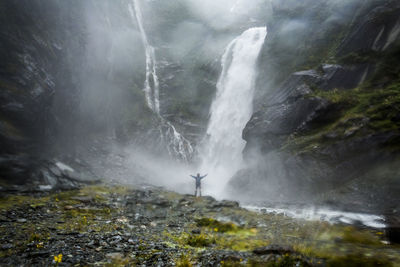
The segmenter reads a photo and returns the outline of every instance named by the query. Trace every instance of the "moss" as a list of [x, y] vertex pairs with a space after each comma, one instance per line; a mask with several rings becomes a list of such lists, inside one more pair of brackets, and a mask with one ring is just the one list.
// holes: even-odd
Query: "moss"
[[222, 249], [228, 249], [236, 251], [251, 251], [258, 247], [268, 246], [271, 242], [264, 236], [257, 236], [257, 231], [254, 229], [239, 230], [235, 232], [231, 232], [224, 234], [215, 234], [216, 247]]
[[212, 235], [202, 234], [198, 235], [192, 234], [187, 236], [186, 242], [189, 246], [196, 247], [205, 247], [215, 244], [215, 239]]
[[327, 265], [329, 267], [344, 267], [342, 266], [351, 267], [370, 267], [381, 266], [390, 267], [394, 265], [389, 261], [389, 260], [384, 257], [367, 257], [363, 255], [356, 254], [354, 255], [347, 255], [342, 257], [338, 257], [328, 260]]
[[399, 115], [400, 107], [400, 82], [395, 82], [383, 89], [372, 89], [361, 87], [350, 90], [314, 91], [312, 97], [321, 97], [340, 107], [341, 111], [340, 116], [333, 120], [329, 121], [322, 127], [313, 129], [312, 131], [297, 133], [290, 137], [284, 149], [303, 151], [311, 150], [323, 146], [328, 145], [337, 141], [356, 137], [365, 136], [369, 134], [383, 133], [391, 131], [398, 131], [400, 128], [400, 119]]
[[29, 238], [28, 241], [29, 242], [40, 241], [44, 239], [44, 236], [41, 234], [36, 233], [32, 233]]
[[37, 207], [42, 206], [49, 202], [50, 198], [49, 196], [43, 197], [38, 197], [19, 195], [10, 195], [12, 196], [8, 196], [0, 198], [0, 209], [3, 210], [8, 210], [19, 206], [28, 205], [33, 208]]
[[221, 232], [223, 233], [231, 231], [236, 231], [240, 229], [240, 227], [239, 227], [233, 223], [229, 222], [225, 223], [224, 222], [220, 222], [217, 220], [210, 218], [202, 218], [196, 220], [197, 226], [202, 227], [206, 227], [211, 229], [215, 231], [216, 232]]
[[344, 230], [342, 237], [343, 242], [355, 243], [369, 245], [380, 245], [381, 243], [378, 237], [367, 231], [358, 231], [353, 227], [346, 227]]
[[221, 263], [221, 267], [232, 267], [245, 266], [245, 265], [238, 262], [230, 261], [222, 261]]
[[178, 267], [191, 267], [193, 266], [188, 256], [182, 254], [180, 258], [177, 260], [176, 265]]
[[272, 258], [266, 261], [264, 261], [253, 259], [250, 260], [248, 266], [255, 267], [288, 267], [297, 266], [301, 267], [312, 266], [299, 256], [291, 255], [285, 255], [280, 257], [274, 258]]
[[132, 265], [132, 260], [128, 257], [124, 258], [118, 257], [116, 258], [112, 258], [110, 262], [104, 264], [104, 266], [109, 267], [119, 267], [130, 266], [134, 266], [136, 265]]

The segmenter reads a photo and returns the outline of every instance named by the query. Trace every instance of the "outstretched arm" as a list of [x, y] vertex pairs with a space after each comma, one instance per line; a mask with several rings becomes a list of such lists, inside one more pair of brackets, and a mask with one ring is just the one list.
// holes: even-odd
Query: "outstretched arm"
[[205, 178], [208, 174], [207, 174], [203, 176], [202, 175], [201, 179]]
[[196, 177], [192, 175], [190, 175], [191, 177], [196, 179]]

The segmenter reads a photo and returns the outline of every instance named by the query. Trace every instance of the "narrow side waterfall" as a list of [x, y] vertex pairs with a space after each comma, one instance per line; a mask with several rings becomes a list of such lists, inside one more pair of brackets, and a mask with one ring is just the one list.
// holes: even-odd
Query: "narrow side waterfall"
[[159, 80], [157, 74], [157, 67], [154, 47], [150, 45], [143, 24], [143, 17], [141, 11], [139, 0], [132, 0], [133, 7], [129, 4], [129, 11], [133, 20], [137, 22], [145, 50], [146, 62], [146, 76], [144, 84], [144, 91], [147, 104], [152, 111], [157, 114], [160, 120], [160, 136], [161, 142], [165, 143], [168, 151], [171, 156], [177, 157], [185, 162], [189, 161], [194, 151], [189, 141], [178, 132], [174, 126], [170, 122], [163, 118], [160, 112], [159, 89]]
[[135, 18], [138, 24], [142, 39], [143, 44], [145, 49], [146, 63], [146, 76], [144, 86], [144, 90], [147, 103], [150, 109], [152, 109], [155, 113], [160, 114], [159, 95], [159, 82], [156, 70], [156, 60], [154, 47], [150, 45], [143, 25], [143, 19], [139, 2], [138, 0], [133, 0], [133, 10], [131, 6], [129, 6], [130, 15]]
[[207, 131], [207, 135], [201, 153], [202, 162], [201, 171], [209, 173], [209, 177], [204, 180], [205, 187], [205, 191], [214, 195], [223, 196], [223, 190], [229, 180], [237, 171], [243, 167], [243, 163], [242, 152], [245, 146], [245, 142], [242, 138], [242, 132], [247, 122], [250, 120], [253, 109], [252, 103], [255, 85], [257, 59], [262, 47], [267, 34], [266, 26], [258, 28], [250, 28], [228, 45], [221, 60], [222, 72], [218, 80], [216, 97], [212, 104], [210, 111], [210, 119]]

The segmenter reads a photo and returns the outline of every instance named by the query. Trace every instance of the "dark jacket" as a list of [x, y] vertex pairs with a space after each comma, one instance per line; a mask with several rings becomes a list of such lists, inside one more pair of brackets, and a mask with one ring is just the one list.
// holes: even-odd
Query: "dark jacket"
[[209, 174], [207, 174], [203, 176], [197, 175], [198, 176], [189, 175], [196, 180], [196, 189], [198, 186], [199, 188], [201, 184], [201, 180], [207, 176]]

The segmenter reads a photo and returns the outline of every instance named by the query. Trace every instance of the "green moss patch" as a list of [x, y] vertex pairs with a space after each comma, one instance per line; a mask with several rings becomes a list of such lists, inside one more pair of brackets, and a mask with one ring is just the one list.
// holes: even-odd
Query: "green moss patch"
[[202, 227], [206, 227], [211, 229], [215, 231], [216, 232], [221, 232], [223, 233], [231, 231], [236, 231], [240, 229], [236, 224], [229, 222], [221, 222], [217, 220], [210, 218], [202, 218], [196, 220], [197, 226]]
[[215, 239], [212, 235], [202, 234], [197, 235], [193, 234], [190, 234], [186, 239], [186, 243], [191, 246], [194, 247], [205, 247], [215, 244]]
[[327, 265], [329, 267], [340, 267], [344, 266], [349, 267], [372, 267], [381, 266], [390, 267], [394, 265], [389, 261], [389, 260], [384, 257], [380, 256], [381, 257], [369, 257], [362, 255], [358, 254], [354, 254], [356, 255], [347, 255], [342, 257], [338, 257], [328, 260]]
[[[306, 150], [310, 150], [328, 145], [337, 141], [374, 134], [393, 132], [397, 132], [400, 128], [400, 81], [392, 84], [384, 89], [380, 89], [358, 88], [350, 90], [315, 91], [313, 95], [329, 100], [334, 105], [340, 106], [341, 110], [338, 117], [332, 121], [328, 121], [323, 127], [317, 128], [311, 131], [294, 134], [289, 138], [285, 148], [293, 149], [299, 151]], [[393, 144], [396, 144], [396, 138], [383, 145], [393, 148]]]

